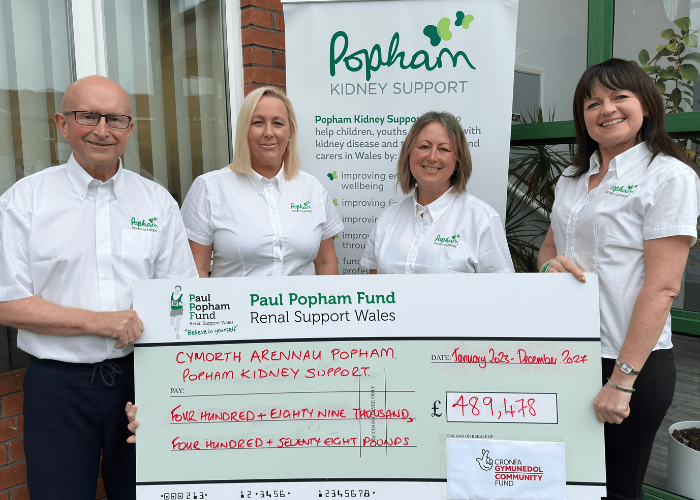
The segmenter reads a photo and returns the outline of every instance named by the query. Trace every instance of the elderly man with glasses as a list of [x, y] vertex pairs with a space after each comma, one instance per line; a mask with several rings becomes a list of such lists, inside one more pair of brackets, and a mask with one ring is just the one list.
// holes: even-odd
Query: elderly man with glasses
[[119, 85], [105, 78], [94, 76], [81, 79], [69, 86], [62, 101], [63, 112], [54, 114], [57, 128], [69, 142], [73, 153], [66, 164], [49, 168], [19, 181], [0, 197], [0, 323], [19, 328], [18, 346], [30, 354], [24, 382], [24, 436], [29, 492], [32, 500], [53, 499], [94, 500], [102, 450], [102, 475], [109, 500], [135, 499], [135, 449], [125, 441], [129, 435], [123, 407], [134, 398], [133, 373], [133, 342], [140, 337], [144, 327], [131, 305], [134, 279], [173, 278], [193, 278], [198, 276], [176, 202], [164, 188], [123, 168], [120, 159], [133, 128], [128, 95]]

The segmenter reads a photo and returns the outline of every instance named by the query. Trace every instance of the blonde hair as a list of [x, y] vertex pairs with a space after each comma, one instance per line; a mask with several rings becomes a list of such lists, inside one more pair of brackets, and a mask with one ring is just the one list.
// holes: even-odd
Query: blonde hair
[[237, 121], [234, 157], [229, 167], [234, 173], [245, 174], [252, 174], [251, 155], [248, 140], [248, 134], [254, 112], [260, 99], [264, 96], [270, 96], [281, 100], [286, 107], [290, 129], [289, 141], [283, 156], [284, 178], [289, 181], [299, 173], [301, 161], [297, 141], [297, 122], [291, 102], [287, 96], [278, 88], [266, 86], [254, 90], [247, 95], [243, 102]]
[[450, 179], [450, 183], [454, 191], [458, 193], [466, 192], [466, 187], [472, 172], [472, 163], [467, 140], [463, 128], [455, 116], [447, 112], [430, 111], [419, 117], [413, 125], [405, 139], [399, 157], [397, 165], [397, 179], [396, 184], [400, 187], [404, 194], [408, 194], [417, 187], [417, 183], [410, 170], [410, 153], [413, 148], [422, 129], [431, 122], [438, 122], [445, 127], [456, 158], [455, 172]]

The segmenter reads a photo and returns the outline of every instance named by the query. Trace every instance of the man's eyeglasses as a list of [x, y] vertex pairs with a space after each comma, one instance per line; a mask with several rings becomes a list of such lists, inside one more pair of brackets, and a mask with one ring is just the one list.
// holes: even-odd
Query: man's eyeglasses
[[62, 112], [63, 115], [67, 115], [74, 114], [76, 123], [86, 126], [96, 126], [102, 118], [104, 116], [106, 124], [111, 128], [116, 129], [127, 129], [132, 119], [129, 115], [109, 114], [106, 115], [95, 112], [87, 111], [69, 111], [67, 112]]

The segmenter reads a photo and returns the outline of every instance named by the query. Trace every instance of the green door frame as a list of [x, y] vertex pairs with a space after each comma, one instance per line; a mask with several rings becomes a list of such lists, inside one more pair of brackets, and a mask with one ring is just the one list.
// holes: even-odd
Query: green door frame
[[[615, 0], [588, 0], [587, 61], [588, 66], [613, 58]], [[558, 121], [556, 122], [519, 124], [511, 126], [511, 146], [519, 146], [549, 144], [568, 144], [575, 143], [575, 131], [573, 121]], [[675, 136], [684, 137], [700, 135], [700, 112], [691, 112], [666, 115], [667, 131]], [[673, 330], [682, 333], [700, 336], [700, 313], [691, 311], [671, 309]]]

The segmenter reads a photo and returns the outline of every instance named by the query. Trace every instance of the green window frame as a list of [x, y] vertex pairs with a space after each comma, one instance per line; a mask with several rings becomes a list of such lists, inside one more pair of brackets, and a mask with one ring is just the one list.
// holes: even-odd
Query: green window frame
[[[610, 59], [613, 55], [615, 0], [588, 0], [587, 62], [588, 66]], [[560, 121], [556, 122], [534, 123], [511, 125], [511, 146], [524, 146], [546, 144], [566, 144], [575, 143], [575, 130], [573, 121]], [[666, 115], [667, 131], [675, 136], [700, 136], [700, 111]], [[674, 332], [700, 336], [700, 313], [675, 309], [671, 310]], [[680, 498], [645, 485], [645, 498], [681, 499]]]

